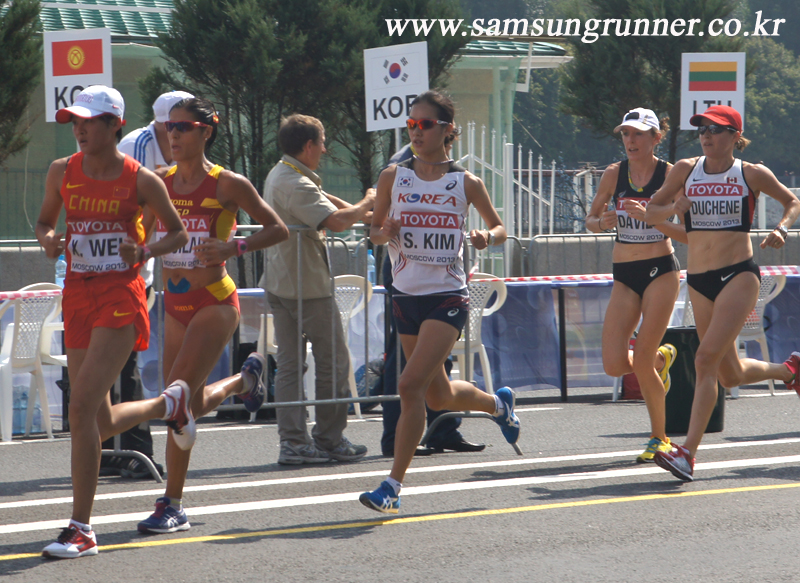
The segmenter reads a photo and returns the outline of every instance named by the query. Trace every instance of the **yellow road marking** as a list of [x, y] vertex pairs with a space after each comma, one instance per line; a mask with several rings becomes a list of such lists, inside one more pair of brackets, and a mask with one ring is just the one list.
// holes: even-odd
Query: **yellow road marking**
[[[776, 490], [800, 487], [798, 483], [708, 490], [703, 491], [645, 495], [616, 498], [555, 503], [538, 505], [429, 515], [317, 526], [300, 527], [242, 533], [173, 539], [147, 540], [136, 542], [112, 545], [99, 546], [99, 551], [109, 551], [208, 542], [226, 541], [249, 538], [299, 534], [405, 524], [486, 516], [491, 516], [557, 509], [584, 507], [607, 504], [625, 503], [737, 493]], [[6, 561], [41, 557], [40, 553], [23, 553], [25, 554], [0, 555], [0, 561]]]

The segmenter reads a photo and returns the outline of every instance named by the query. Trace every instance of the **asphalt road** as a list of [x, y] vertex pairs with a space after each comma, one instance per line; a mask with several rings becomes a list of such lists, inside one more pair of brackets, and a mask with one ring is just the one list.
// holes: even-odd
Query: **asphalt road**
[[[101, 478], [92, 521], [101, 547], [99, 555], [70, 561], [41, 560], [40, 549], [54, 540], [70, 516], [69, 439], [18, 441], [0, 447], [0, 572], [4, 582], [127, 581], [409, 581], [707, 582], [798, 581], [800, 560], [794, 549], [800, 530], [800, 409], [795, 393], [780, 390], [773, 398], [763, 388], [742, 390], [740, 399], [726, 402], [725, 432], [708, 434], [698, 455], [694, 483], [685, 484], [653, 465], [634, 462], [650, 434], [642, 402], [611, 403], [610, 391], [574, 390], [569, 403], [560, 403], [555, 392], [541, 392], [517, 405], [522, 423], [521, 458], [506, 444], [492, 421], [465, 419], [462, 432], [471, 440], [487, 442], [487, 450], [476, 454], [451, 453], [416, 459], [405, 481], [399, 516], [375, 514], [357, 502], [359, 492], [376, 487], [389, 471], [391, 460], [380, 456], [379, 441], [382, 429], [379, 413], [349, 424], [347, 434], [353, 442], [367, 444], [371, 451], [362, 462], [286, 468], [279, 466], [276, 426], [265, 422], [249, 425], [203, 419], [184, 498], [192, 528], [181, 534], [146, 536], [136, 533], [136, 523], [148, 515], [161, 491], [156, 482]], [[164, 430], [155, 427], [156, 459], [163, 462]]]

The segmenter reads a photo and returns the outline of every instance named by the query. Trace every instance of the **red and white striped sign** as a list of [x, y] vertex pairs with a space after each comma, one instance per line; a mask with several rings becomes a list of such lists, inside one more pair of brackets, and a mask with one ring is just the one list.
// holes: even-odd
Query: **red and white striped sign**
[[41, 290], [19, 291], [14, 291], [0, 292], [0, 301], [19, 299], [41, 297], [53, 297], [62, 295], [62, 290], [50, 289], [52, 290]]

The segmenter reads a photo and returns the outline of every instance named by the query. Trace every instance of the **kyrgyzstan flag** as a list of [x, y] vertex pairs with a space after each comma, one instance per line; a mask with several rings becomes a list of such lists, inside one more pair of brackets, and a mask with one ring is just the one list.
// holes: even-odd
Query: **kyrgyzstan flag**
[[689, 85], [689, 91], [736, 91], [737, 85], [737, 62], [733, 61], [727, 62], [690, 62]]
[[81, 40], [57, 42], [52, 43], [53, 76], [61, 76], [99, 74], [103, 74], [103, 54], [102, 39]]

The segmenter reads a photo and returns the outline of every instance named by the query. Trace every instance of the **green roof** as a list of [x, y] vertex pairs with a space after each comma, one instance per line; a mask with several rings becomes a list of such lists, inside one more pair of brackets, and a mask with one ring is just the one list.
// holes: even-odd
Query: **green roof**
[[[173, 0], [42, 0], [41, 19], [43, 31], [76, 30], [91, 28], [110, 28], [114, 42], [136, 42], [151, 43], [160, 32], [169, 32]], [[464, 56], [508, 56], [523, 57], [528, 55], [529, 43], [508, 40], [471, 40], [461, 52]], [[559, 45], [543, 42], [533, 42], [533, 56], [561, 56], [566, 54], [566, 50]]]
[[[529, 49], [529, 42], [523, 42], [504, 40], [473, 40], [467, 44], [465, 48], [461, 50], [461, 55], [476, 56], [504, 56], [527, 57]], [[566, 49], [558, 45], [544, 42], [533, 42], [532, 56], [562, 56], [566, 54]]]
[[127, 41], [151, 43], [158, 33], [169, 31], [173, 0], [46, 0], [41, 3], [41, 22], [44, 31], [77, 30], [92, 28], [110, 28], [114, 42]]

